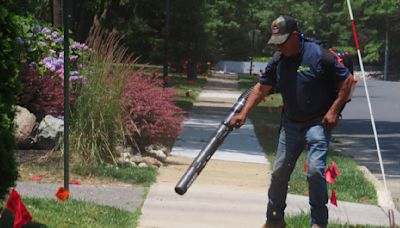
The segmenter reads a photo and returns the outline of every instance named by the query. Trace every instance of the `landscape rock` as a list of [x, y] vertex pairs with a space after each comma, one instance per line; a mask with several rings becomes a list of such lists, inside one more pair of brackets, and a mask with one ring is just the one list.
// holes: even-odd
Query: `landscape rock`
[[14, 123], [16, 127], [15, 136], [18, 145], [25, 145], [29, 144], [31, 134], [36, 124], [36, 119], [35, 115], [29, 112], [29, 110], [23, 107], [19, 106], [17, 106], [17, 110], [16, 115], [14, 119]]
[[148, 155], [150, 155], [161, 161], [165, 161], [167, 159], [167, 155], [161, 150], [151, 150], [147, 152], [150, 154]]
[[60, 138], [63, 134], [64, 128], [64, 121], [60, 119], [54, 117], [50, 115], [46, 115], [40, 123], [38, 129], [37, 128], [37, 133], [33, 140], [34, 144], [35, 142], [35, 147], [39, 148], [40, 149], [54, 149], [57, 144]]
[[150, 166], [159, 167], [163, 166], [162, 165], [162, 163], [158, 160], [152, 157], [146, 156], [147, 157], [143, 157], [143, 162]]

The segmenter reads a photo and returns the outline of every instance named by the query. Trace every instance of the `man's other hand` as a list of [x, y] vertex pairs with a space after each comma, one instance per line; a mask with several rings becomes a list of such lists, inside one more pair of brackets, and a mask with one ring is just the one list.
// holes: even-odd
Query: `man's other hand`
[[339, 119], [339, 114], [335, 113], [331, 111], [328, 111], [325, 115], [322, 121], [322, 122], [327, 128], [331, 129], [335, 128], [338, 123]]

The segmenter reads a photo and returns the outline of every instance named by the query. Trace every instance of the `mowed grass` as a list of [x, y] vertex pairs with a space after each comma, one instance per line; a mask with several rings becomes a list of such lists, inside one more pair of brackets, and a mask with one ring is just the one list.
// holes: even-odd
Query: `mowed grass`
[[157, 169], [152, 167], [128, 167], [106, 166], [80, 166], [74, 165], [71, 172], [84, 176], [93, 176], [111, 178], [127, 183], [133, 184], [137, 184], [148, 187], [155, 182], [157, 175]]
[[[287, 224], [286, 228], [309, 228], [311, 219], [309, 214], [305, 213], [301, 213], [301, 214], [293, 216], [289, 216], [285, 218], [285, 220]], [[329, 223], [328, 226], [330, 228], [383, 228], [383, 226], [360, 225], [341, 224], [333, 223]]]
[[[103, 165], [94, 166], [92, 165], [83, 166], [79, 164], [71, 164], [70, 175], [70, 180], [79, 181], [85, 184], [101, 183], [103, 184], [107, 183], [122, 182], [138, 186], [147, 187], [155, 182], [158, 172], [156, 168], [150, 167], [145, 167], [141, 168], [137, 167], [127, 167], [112, 165], [107, 166]], [[38, 176], [42, 179], [37, 183], [57, 183], [63, 180], [64, 176], [63, 174], [64, 170], [62, 164], [21, 164], [19, 167], [20, 176], [19, 181], [32, 181], [33, 176]]]
[[[32, 222], [28, 223], [24, 228], [39, 228], [45, 227], [52, 228], [83, 227], [87, 228], [108, 227], [112, 228], [127, 227], [136, 227], [138, 219], [142, 210], [139, 208], [133, 213], [108, 206], [103, 206], [92, 203], [74, 200], [69, 200], [62, 202], [56, 199], [44, 199], [24, 197], [23, 202], [33, 219]], [[0, 222], [0, 227], [13, 227], [14, 216], [6, 209], [4, 209]]]
[[[331, 149], [328, 155], [327, 164], [331, 166], [333, 160], [337, 165], [341, 174], [335, 180], [335, 185], [328, 184], [328, 189], [334, 189], [338, 200], [354, 202], [376, 204], [377, 202], [377, 195], [373, 184], [366, 179], [361, 171], [357, 168], [357, 164], [350, 158], [342, 156]], [[282, 97], [278, 94], [272, 94], [251, 111], [248, 118], [254, 125], [256, 135], [269, 161], [273, 164], [277, 147], [280, 127], [281, 115], [281, 110], [279, 107], [282, 103]], [[306, 178], [306, 174], [303, 169], [306, 158], [306, 152], [303, 152], [298, 161], [289, 183], [289, 193], [304, 195], [308, 195], [308, 186]], [[246, 90], [252, 86], [258, 81], [258, 77], [241, 74], [239, 77], [242, 90]]]
[[207, 81], [207, 78], [199, 75], [195, 81], [188, 81], [186, 75], [173, 73], [175, 74], [170, 73], [168, 82], [167, 86], [176, 89], [177, 96], [174, 101], [177, 106], [188, 112], [192, 109], [194, 103], [201, 92], [203, 88]]

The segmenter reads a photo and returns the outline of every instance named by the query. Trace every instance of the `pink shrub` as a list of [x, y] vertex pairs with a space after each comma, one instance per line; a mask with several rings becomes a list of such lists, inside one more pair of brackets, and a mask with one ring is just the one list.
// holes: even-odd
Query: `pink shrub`
[[177, 137], [177, 136], [181, 129], [180, 125], [184, 118], [184, 111], [176, 106], [175, 105], [172, 100], [175, 94], [175, 90], [168, 88], [162, 88], [163, 81], [156, 77], [145, 76], [143, 72], [138, 71], [130, 75], [122, 96], [121, 105], [123, 112], [123, 120], [125, 125], [133, 135], [136, 142], [142, 147], [152, 143], [162, 142], [163, 139], [172, 138]]
[[[63, 115], [64, 105], [64, 91], [62, 81], [54, 79], [55, 78], [48, 74], [41, 76], [37, 68], [33, 67], [28, 67], [21, 75], [21, 80], [22, 88], [21, 92], [18, 96], [18, 104], [28, 109], [35, 114], [40, 121], [45, 115], [49, 114], [55, 116]], [[70, 104], [74, 103], [75, 97], [70, 91]]]

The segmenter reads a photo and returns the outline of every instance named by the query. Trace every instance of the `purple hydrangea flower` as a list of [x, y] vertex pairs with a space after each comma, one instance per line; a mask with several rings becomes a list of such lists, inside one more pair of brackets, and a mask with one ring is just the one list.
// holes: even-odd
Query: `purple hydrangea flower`
[[20, 37], [18, 37], [16, 38], [18, 43], [19, 43], [19, 45], [23, 46], [25, 44], [24, 40]]
[[29, 65], [29, 67], [35, 69], [37, 66], [38, 65], [34, 62], [31, 62]]
[[56, 59], [48, 57], [47, 57], [43, 59], [42, 62], [46, 68], [52, 72], [56, 72], [62, 68], [63, 68], [63, 63], [65, 62], [61, 59]]
[[47, 47], [47, 44], [46, 43], [42, 41], [38, 41], [37, 44], [40, 46]]
[[44, 27], [41, 32], [46, 34], [50, 34], [51, 32], [51, 31], [48, 27]]
[[62, 68], [56, 71], [56, 72], [60, 79], [63, 80], [64, 80], [64, 68]]
[[71, 55], [69, 59], [71, 60], [69, 61], [75, 62], [78, 58], [79, 57], [75, 55]]
[[62, 43], [64, 41], [64, 37], [63, 36], [59, 38], [54, 40], [55, 43], [58, 44]]
[[57, 38], [59, 36], [59, 32], [55, 31], [51, 33], [52, 37]]
[[86, 44], [82, 44], [80, 47], [83, 51], [87, 51], [88, 50], [88, 46]]
[[50, 52], [50, 55], [55, 56], [57, 54], [55, 50], [52, 49], [48, 52]]
[[34, 25], [36, 26], [31, 27], [31, 30], [37, 32], [43, 31], [42, 30], [42, 26], [38, 25]]
[[80, 43], [79, 43], [75, 41], [70, 47], [71, 50], [75, 50], [80, 47]]
[[70, 82], [74, 82], [85, 83], [85, 78], [81, 76], [71, 76], [69, 79]]

